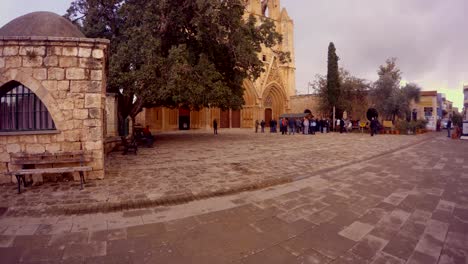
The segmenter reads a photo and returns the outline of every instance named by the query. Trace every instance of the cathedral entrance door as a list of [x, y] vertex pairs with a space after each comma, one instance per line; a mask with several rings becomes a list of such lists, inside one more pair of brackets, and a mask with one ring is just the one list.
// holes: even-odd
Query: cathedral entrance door
[[268, 108], [266, 109], [265, 110], [265, 126], [269, 127], [270, 126], [270, 122], [272, 119], [272, 109]]
[[231, 111], [232, 121], [232, 128], [240, 128], [241, 126], [241, 114], [240, 110], [233, 110]]
[[225, 110], [227, 111], [221, 111], [220, 118], [220, 124], [219, 122], [220, 128], [229, 128], [230, 126], [229, 114], [229, 110]]

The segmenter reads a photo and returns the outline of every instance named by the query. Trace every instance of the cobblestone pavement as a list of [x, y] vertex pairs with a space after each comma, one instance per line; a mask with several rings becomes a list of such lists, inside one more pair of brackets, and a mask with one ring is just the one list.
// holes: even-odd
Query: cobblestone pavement
[[202, 200], [174, 206], [159, 207], [104, 214], [65, 216], [25, 217], [14, 217], [4, 216], [0, 218], [0, 259], [2, 263], [244, 263], [425, 263], [468, 263], [468, 142], [448, 139], [440, 134], [422, 143], [366, 161], [321, 173], [305, 179], [264, 189]]
[[107, 159], [107, 168], [105, 180], [89, 181], [84, 191], [80, 191], [78, 182], [47, 183], [41, 186], [28, 188], [20, 195], [16, 195], [16, 187], [12, 185], [0, 186], [0, 207], [8, 208], [6, 214], [10, 216], [56, 214], [69, 214], [116, 211], [123, 209], [154, 206], [174, 202], [181, 202], [260, 188], [312, 176], [325, 170], [364, 160], [377, 155], [405, 147], [430, 138], [431, 134], [412, 136], [382, 135], [371, 137], [367, 134], [342, 134], [336, 133], [309, 135], [256, 134], [249, 130], [221, 130], [219, 135], [215, 136], [208, 132], [196, 131], [158, 134], [155, 148], [140, 148], [137, 155], [124, 155], [120, 152], [113, 152]]

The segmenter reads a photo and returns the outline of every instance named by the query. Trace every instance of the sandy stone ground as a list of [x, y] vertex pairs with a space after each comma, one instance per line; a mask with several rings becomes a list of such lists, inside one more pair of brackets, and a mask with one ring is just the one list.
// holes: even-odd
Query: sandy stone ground
[[138, 155], [123, 155], [121, 151], [112, 153], [107, 159], [105, 180], [88, 181], [84, 190], [80, 190], [77, 182], [66, 182], [48, 183], [26, 189], [21, 195], [17, 195], [15, 185], [0, 186], [0, 207], [8, 208], [6, 214], [11, 216], [57, 214], [69, 214], [114, 211], [124, 209], [152, 206], [156, 204], [166, 204], [175, 197], [182, 197], [190, 200], [228, 193], [235, 193], [247, 189], [258, 189], [268, 186], [312, 176], [325, 170], [347, 165], [414, 144], [430, 137], [429, 134], [417, 136], [382, 135], [371, 137], [367, 134], [354, 133], [348, 134], [331, 133], [311, 135], [256, 134], [250, 130], [232, 129], [220, 131], [217, 137], [206, 131], [179, 131], [157, 135], [155, 148], [139, 148]]

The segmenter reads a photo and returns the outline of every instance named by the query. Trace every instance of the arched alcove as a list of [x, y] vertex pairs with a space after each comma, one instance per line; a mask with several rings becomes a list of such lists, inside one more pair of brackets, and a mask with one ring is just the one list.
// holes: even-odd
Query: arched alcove
[[262, 97], [263, 101], [263, 107], [266, 109], [271, 109], [272, 118], [276, 119], [282, 114], [286, 111], [285, 110], [287, 99], [286, 95], [283, 88], [278, 84], [274, 82], [270, 84], [268, 84], [266, 89], [265, 89]]
[[0, 87], [0, 132], [25, 131], [55, 130], [56, 127], [51, 115], [47, 108], [38, 96], [26, 86], [16, 81], [10, 81]]

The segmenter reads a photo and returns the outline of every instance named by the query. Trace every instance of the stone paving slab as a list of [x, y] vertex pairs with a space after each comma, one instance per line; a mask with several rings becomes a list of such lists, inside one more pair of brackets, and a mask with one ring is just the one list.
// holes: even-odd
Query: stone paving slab
[[[140, 148], [137, 155], [124, 155], [120, 152], [111, 153], [107, 159], [105, 180], [88, 181], [84, 190], [80, 191], [77, 182], [46, 183], [41, 186], [34, 186], [25, 190], [21, 195], [17, 195], [14, 185], [0, 185], [0, 208], [8, 208], [5, 214], [9, 216], [57, 214], [79, 214], [116, 211], [182, 203], [217, 196], [264, 188], [313, 176], [344, 166], [352, 168], [353, 164], [427, 140], [435, 135], [429, 134], [414, 136], [380, 135], [375, 137], [360, 133], [342, 134], [336, 133], [305, 135], [256, 134], [249, 130], [221, 130], [218, 136], [202, 131], [188, 131], [157, 134], [156, 148]], [[404, 199], [401, 195], [393, 198], [394, 202]], [[368, 167], [366, 172], [371, 173], [372, 167]]]
[[[371, 160], [298, 181], [251, 192], [247, 192], [171, 206], [126, 211], [113, 213], [69, 216], [21, 217], [4, 216], [0, 217], [0, 232], [0, 258], [3, 263], [159, 263], [374, 263], [468, 263], [468, 179], [462, 177], [466, 170], [463, 164], [454, 161], [465, 154], [468, 147], [466, 142], [448, 140], [441, 136], [420, 144]], [[59, 234], [46, 234], [54, 228], [47, 227], [49, 222], [73, 224], [71, 230], [57, 228]], [[451, 174], [443, 175], [431, 165], [435, 162], [443, 162]], [[16, 227], [21, 221], [25, 221], [29, 234]], [[109, 228], [108, 223], [122, 223], [118, 228]], [[76, 223], [83, 229], [77, 232], [72, 231]], [[442, 220], [436, 212], [441, 211], [446, 214]], [[417, 157], [417, 160], [409, 160], [408, 156]], [[311, 221], [318, 215], [320, 221]], [[288, 213], [295, 217], [287, 218]]]

